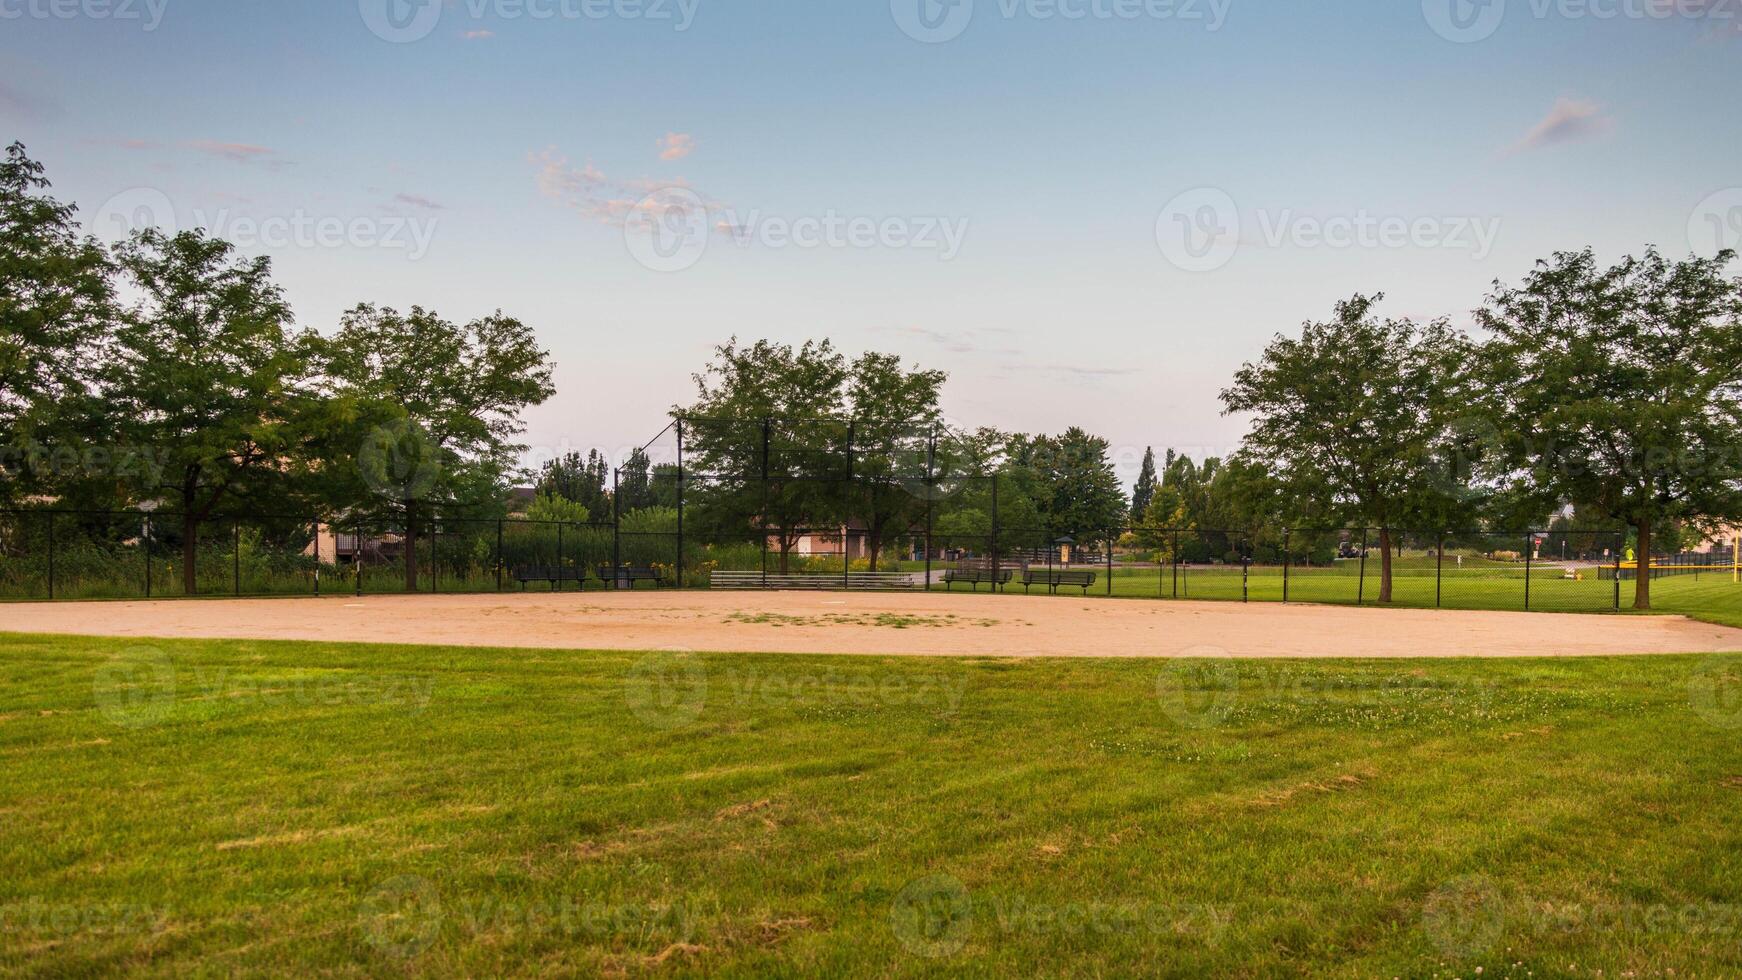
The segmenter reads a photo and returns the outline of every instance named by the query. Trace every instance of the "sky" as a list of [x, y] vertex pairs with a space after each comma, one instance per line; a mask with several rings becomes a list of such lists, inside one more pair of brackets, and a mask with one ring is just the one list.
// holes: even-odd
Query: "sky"
[[327, 332], [358, 302], [432, 308], [457, 321], [501, 310], [530, 324], [554, 357], [558, 395], [527, 413], [529, 461], [596, 446], [618, 457], [660, 431], [716, 345], [731, 337], [890, 351], [949, 374], [944, 410], [952, 423], [1040, 433], [1078, 425], [1107, 438], [1128, 481], [1145, 446], [1222, 454], [1237, 445], [1246, 420], [1221, 414], [1217, 393], [1268, 342], [1354, 293], [1384, 292], [1383, 314], [1467, 324], [1495, 280], [1515, 282], [1552, 251], [1592, 247], [1607, 261], [1653, 244], [1676, 257], [1742, 244], [1742, 0], [863, 0], [0, 0], [0, 117], [7, 140], [21, 139], [94, 234], [113, 241], [141, 223], [206, 228], [270, 259], [302, 326]]

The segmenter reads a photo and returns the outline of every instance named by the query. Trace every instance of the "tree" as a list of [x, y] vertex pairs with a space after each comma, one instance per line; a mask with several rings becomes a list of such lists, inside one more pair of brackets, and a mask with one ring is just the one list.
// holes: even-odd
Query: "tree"
[[875, 572], [887, 532], [910, 528], [925, 512], [931, 442], [942, 419], [939, 401], [947, 376], [943, 371], [905, 370], [898, 355], [868, 352], [855, 360], [849, 369], [846, 394], [853, 416], [851, 439], [853, 452], [850, 515], [860, 518], [865, 527], [870, 570]]
[[1074, 425], [1056, 437], [1038, 437], [1028, 442], [1020, 459], [1036, 472], [1041, 488], [1041, 503], [1048, 532], [1057, 535], [1070, 535], [1082, 540], [1097, 540], [1106, 532], [1122, 525], [1128, 513], [1128, 506], [1109, 458], [1109, 442]]
[[622, 514], [652, 506], [656, 502], [653, 486], [653, 468], [649, 457], [643, 449], [633, 449], [619, 470], [614, 492], [621, 499], [613, 504]]
[[79, 236], [74, 207], [61, 203], [43, 192], [50, 186], [41, 164], [29, 158], [22, 144], [12, 143], [0, 164], [0, 505], [8, 504], [15, 493], [41, 490], [40, 480], [53, 475], [29, 472], [43, 440], [61, 441], [84, 409], [98, 407], [90, 395], [113, 314], [109, 259], [94, 238]]
[[698, 394], [692, 405], [674, 407], [673, 414], [684, 424], [688, 469], [693, 470], [699, 516], [717, 534], [731, 537], [774, 531], [781, 572], [788, 569], [790, 552], [806, 529], [839, 518], [840, 454], [819, 450], [817, 445], [845, 445], [846, 423], [841, 417], [846, 360], [828, 341], [808, 341], [798, 348], [764, 340], [742, 347], [735, 338], [716, 348], [712, 362], [694, 379]]
[[240, 259], [230, 244], [195, 230], [169, 237], [154, 229], [139, 233], [119, 248], [118, 261], [138, 299], [125, 310], [115, 332], [113, 357], [104, 368], [104, 392], [114, 408], [116, 428], [136, 443], [155, 447], [155, 462], [136, 487], [148, 499], [167, 493], [181, 514], [183, 589], [194, 594], [199, 526], [231, 497], [249, 497], [256, 508], [284, 475], [286, 458], [300, 454], [294, 422], [310, 371], [312, 337], [290, 330], [291, 312], [271, 277], [267, 258]]
[[1437, 486], [1436, 453], [1444, 443], [1451, 414], [1461, 406], [1470, 344], [1442, 320], [1419, 326], [1406, 319], [1378, 320], [1371, 311], [1383, 295], [1357, 296], [1337, 304], [1331, 321], [1305, 323], [1299, 339], [1276, 337], [1258, 362], [1244, 365], [1221, 395], [1226, 414], [1246, 411], [1255, 415], [1242, 451], [1271, 468], [1294, 499], [1312, 501], [1331, 513], [1378, 528], [1382, 556], [1379, 602], [1390, 602], [1392, 591], [1392, 532], [1423, 513], [1426, 488]]
[[523, 409], [544, 402], [553, 392], [549, 359], [526, 324], [499, 312], [460, 326], [418, 306], [403, 315], [392, 309], [363, 303], [342, 316], [339, 332], [329, 341], [327, 368], [338, 392], [392, 414], [392, 421], [364, 432], [347, 462], [366, 486], [398, 507], [405, 529], [405, 580], [408, 591], [417, 589], [416, 535], [419, 521], [439, 506], [475, 505], [498, 496], [522, 446], [513, 441], [524, 430]]
[[1139, 474], [1133, 489], [1131, 507], [1132, 522], [1142, 522], [1155, 495], [1158, 485], [1155, 458], [1152, 447], [1146, 447]]
[[1633, 529], [1638, 557], [1634, 609], [1650, 609], [1650, 563], [1656, 529], [1673, 522], [1709, 531], [1742, 515], [1742, 316], [1742, 280], [1724, 275], [1733, 252], [1669, 263], [1653, 249], [1603, 269], [1588, 249], [1542, 260], [1517, 289], [1497, 283], [1477, 321], [1494, 335], [1484, 349], [1485, 402], [1505, 445], [1500, 480], [1553, 501], [1570, 501]]
[[584, 459], [577, 452], [570, 452], [559, 458], [545, 462], [536, 480], [535, 490], [537, 494], [562, 498], [583, 505], [594, 515], [610, 513], [610, 503], [607, 488], [610, 482], [611, 468], [605, 456], [593, 448]]

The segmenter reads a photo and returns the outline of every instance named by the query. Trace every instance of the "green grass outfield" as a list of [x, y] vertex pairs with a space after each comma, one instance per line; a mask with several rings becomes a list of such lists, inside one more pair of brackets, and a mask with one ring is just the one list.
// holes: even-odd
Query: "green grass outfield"
[[[1521, 570], [1505, 575], [1486, 570], [1445, 573], [1438, 585], [1431, 571], [1409, 570], [1394, 574], [1393, 606], [1427, 608], [1442, 608], [1480, 610], [1524, 610], [1524, 577]], [[1732, 583], [1727, 573], [1662, 577], [1652, 582], [1653, 612], [1680, 614], [1732, 626], [1742, 626], [1742, 584]], [[1615, 582], [1587, 576], [1577, 581], [1563, 578], [1558, 570], [1530, 576], [1530, 610], [1554, 612], [1610, 612], [1615, 606]], [[1375, 570], [1362, 579], [1346, 569], [1290, 570], [1287, 598], [1300, 603], [1376, 604], [1380, 579]], [[1242, 578], [1239, 566], [1180, 567], [1177, 598], [1229, 601], [1242, 600]], [[1114, 566], [1112, 595], [1121, 598], [1175, 598], [1173, 568], [1135, 568]], [[1250, 601], [1278, 602], [1283, 598], [1283, 576], [1280, 567], [1253, 566], [1244, 585]], [[1076, 566], [1096, 573], [1096, 581], [1085, 593], [1090, 597], [1107, 595], [1105, 569]], [[1634, 582], [1621, 582], [1620, 609], [1626, 612], [1632, 606]], [[1065, 586], [1058, 594], [1081, 597], [1084, 590]], [[1019, 573], [1006, 591], [1023, 594]], [[1029, 594], [1047, 595], [1045, 587], [1034, 587]]]
[[1720, 976], [1742, 969], [1742, 656], [1486, 661], [1068, 661], [651, 654], [1, 636], [0, 972], [12, 974], [679, 975], [1156, 975], [1412, 977]]

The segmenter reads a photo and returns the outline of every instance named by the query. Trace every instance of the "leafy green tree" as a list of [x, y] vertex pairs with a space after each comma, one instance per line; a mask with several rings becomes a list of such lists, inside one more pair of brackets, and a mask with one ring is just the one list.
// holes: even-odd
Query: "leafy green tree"
[[1670, 263], [1652, 249], [1604, 269], [1589, 250], [1557, 253], [1537, 266], [1517, 288], [1497, 284], [1477, 320], [1493, 334], [1483, 353], [1486, 400], [1505, 448], [1498, 470], [1502, 482], [1554, 501], [1570, 500], [1633, 529], [1639, 562], [1633, 608], [1650, 609], [1650, 561], [1656, 529], [1671, 521], [1705, 532], [1742, 517], [1742, 280], [1725, 274], [1734, 252]]
[[1103, 540], [1107, 531], [1123, 526], [1130, 510], [1110, 460], [1108, 441], [1074, 426], [1057, 436], [1041, 436], [1013, 441], [1013, 461], [1033, 471], [1037, 485], [1036, 501], [1041, 511], [1043, 524], [1050, 535], [1071, 535], [1082, 544]]
[[846, 395], [853, 417], [851, 434], [853, 453], [848, 513], [862, 522], [866, 531], [870, 571], [876, 571], [887, 533], [906, 530], [923, 519], [928, 493], [926, 478], [931, 442], [941, 421], [940, 395], [947, 377], [944, 372], [904, 368], [898, 355], [867, 352], [853, 362], [848, 372]]
[[649, 456], [642, 448], [633, 449], [619, 470], [614, 492], [620, 496], [620, 510], [624, 513], [652, 506], [655, 501], [653, 486], [653, 469]]
[[197, 231], [170, 236], [146, 229], [118, 248], [118, 260], [129, 288], [138, 298], [124, 311], [115, 333], [113, 355], [104, 367], [104, 394], [114, 408], [116, 429], [129, 441], [152, 446], [157, 465], [143, 473], [134, 490], [147, 501], [166, 495], [181, 517], [183, 591], [194, 593], [199, 528], [223, 503], [239, 497], [259, 511], [282, 499], [287, 460], [301, 453], [296, 419], [310, 373], [312, 335], [291, 330], [291, 311], [271, 278], [267, 258], [240, 259], [230, 244]]
[[1133, 488], [1131, 512], [1133, 522], [1142, 522], [1155, 495], [1158, 485], [1155, 456], [1152, 447], [1146, 447], [1139, 474]]
[[798, 348], [765, 340], [741, 347], [735, 338], [716, 348], [711, 364], [695, 376], [696, 400], [672, 410], [685, 426], [686, 470], [692, 472], [698, 522], [707, 534], [736, 541], [762, 531], [774, 532], [781, 572], [788, 569], [791, 550], [805, 530], [842, 519], [839, 478], [844, 475], [841, 454], [818, 450], [818, 444], [844, 446], [847, 425], [841, 418], [847, 369], [845, 358], [827, 341], [808, 341]]
[[610, 513], [608, 490], [611, 474], [610, 465], [602, 453], [593, 448], [584, 459], [579, 453], [571, 452], [559, 458], [545, 462], [539, 472], [535, 485], [535, 493], [561, 498], [581, 504], [592, 514], [601, 515]]
[[64, 459], [81, 421], [95, 418], [90, 435], [104, 431], [102, 404], [91, 396], [102, 351], [110, 331], [113, 313], [110, 263], [101, 246], [89, 236], [80, 236], [73, 206], [59, 202], [45, 192], [49, 186], [42, 164], [30, 158], [22, 144], [12, 143], [0, 163], [0, 506], [16, 502], [19, 494], [61, 490], [49, 460]]
[[385, 410], [393, 419], [364, 431], [341, 465], [399, 511], [405, 526], [405, 578], [407, 590], [417, 589], [416, 537], [420, 522], [427, 522], [437, 508], [474, 506], [499, 499], [518, 452], [525, 448], [514, 440], [524, 431], [523, 410], [546, 400], [554, 391], [548, 357], [527, 325], [500, 312], [460, 325], [418, 306], [404, 315], [392, 309], [363, 303], [342, 316], [340, 329], [328, 344], [327, 369], [337, 392], [373, 409], [362, 420]]
[[1244, 446], [1248, 457], [1267, 461], [1295, 499], [1311, 500], [1348, 521], [1377, 526], [1382, 556], [1379, 602], [1392, 600], [1392, 532], [1422, 517], [1425, 488], [1438, 486], [1437, 452], [1446, 440], [1450, 416], [1463, 407], [1470, 343], [1441, 320], [1420, 326], [1406, 319], [1377, 319], [1371, 310], [1383, 296], [1357, 296], [1337, 304], [1332, 320], [1306, 323], [1299, 338], [1276, 337], [1258, 362], [1244, 365], [1221, 395], [1226, 413], [1249, 412], [1255, 416]]

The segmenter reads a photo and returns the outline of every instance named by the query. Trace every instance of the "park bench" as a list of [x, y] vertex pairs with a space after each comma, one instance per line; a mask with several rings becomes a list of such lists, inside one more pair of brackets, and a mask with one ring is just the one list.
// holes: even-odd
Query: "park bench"
[[554, 591], [564, 582], [582, 583], [583, 590], [586, 577], [585, 569], [578, 567], [552, 566], [521, 566], [513, 570], [513, 576], [520, 584], [523, 590], [529, 582], [538, 581], [547, 582]]
[[1046, 585], [1054, 593], [1062, 586], [1072, 586], [1081, 587], [1086, 595], [1087, 588], [1093, 585], [1096, 579], [1096, 572], [1092, 571], [1032, 566], [1024, 570], [1022, 582], [1026, 591], [1034, 584]]
[[710, 588], [726, 590], [765, 589], [774, 590], [890, 590], [915, 588], [919, 584], [917, 575], [906, 572], [853, 572], [845, 577], [840, 573], [733, 571], [716, 570], [710, 573]]
[[636, 581], [651, 581], [658, 589], [661, 577], [657, 569], [647, 566], [622, 565], [615, 568], [608, 564], [601, 564], [598, 569], [599, 576], [608, 586], [615, 582], [618, 588], [633, 588]]
[[972, 589], [977, 589], [977, 584], [986, 583], [995, 587], [1009, 583], [1013, 577], [1013, 569], [993, 566], [989, 564], [967, 564], [944, 570], [943, 579], [947, 589], [952, 589], [955, 582], [964, 582], [970, 584]]

